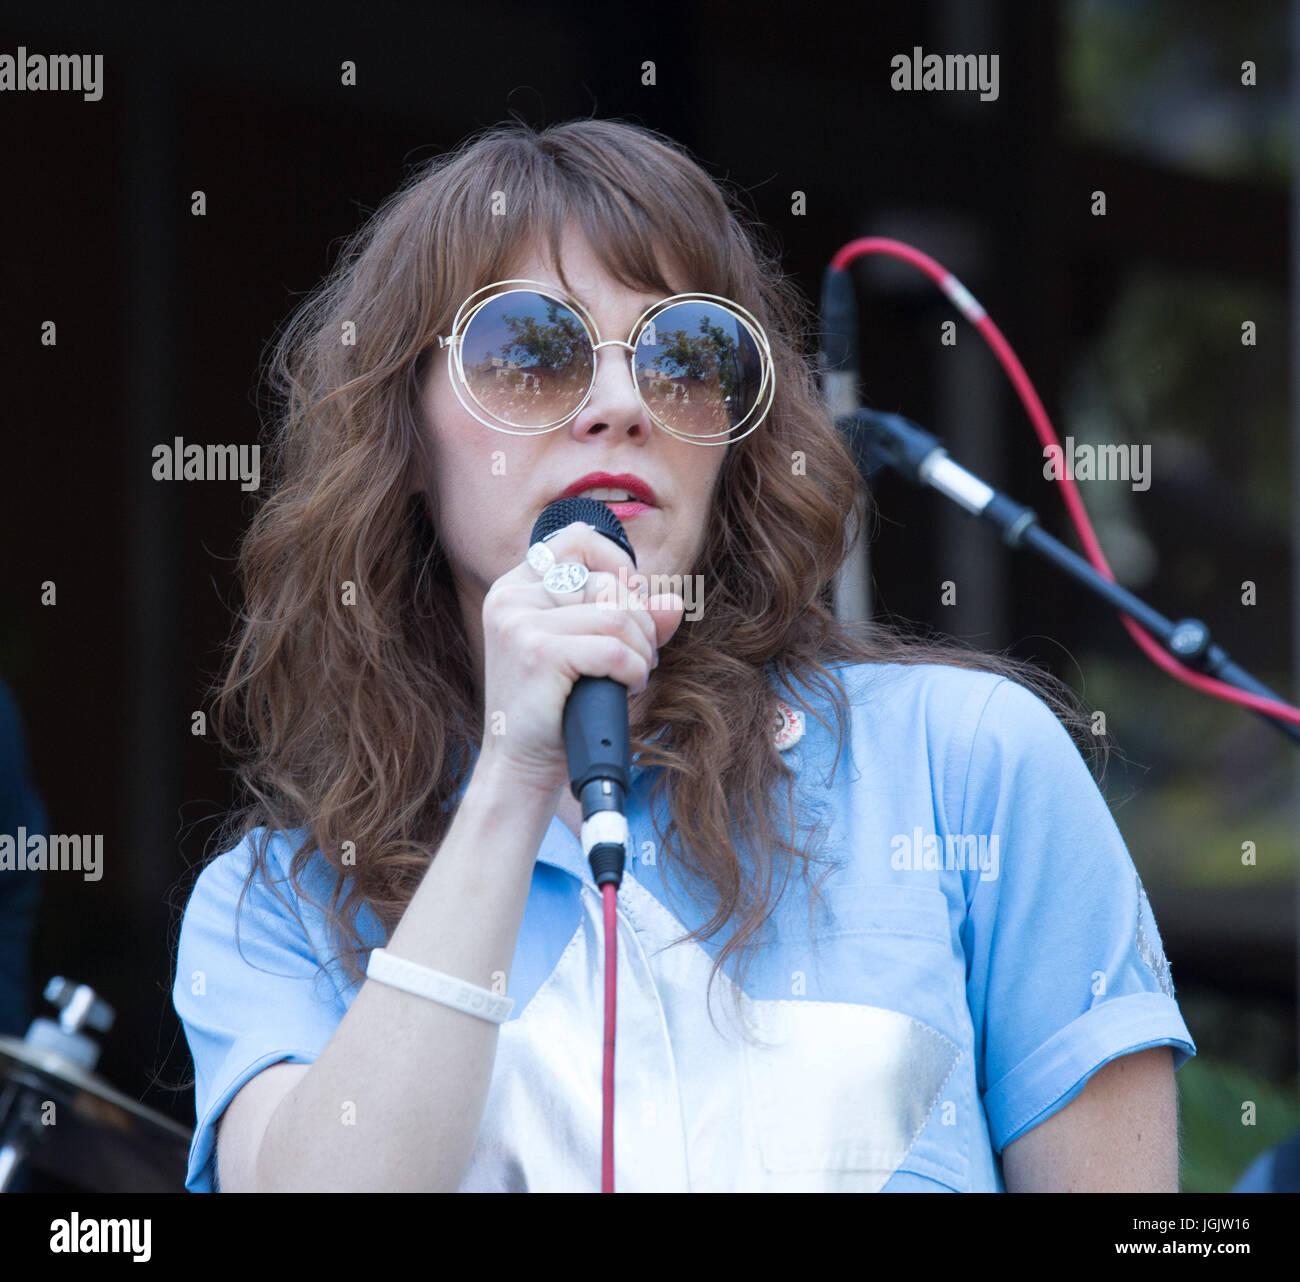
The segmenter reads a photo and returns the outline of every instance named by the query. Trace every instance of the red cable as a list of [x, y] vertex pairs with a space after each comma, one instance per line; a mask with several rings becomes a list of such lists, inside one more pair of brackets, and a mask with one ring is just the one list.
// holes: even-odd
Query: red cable
[[616, 1007], [616, 956], [617, 952], [616, 887], [611, 881], [602, 885], [604, 917], [605, 961], [605, 981], [603, 1067], [602, 1193], [614, 1193], [614, 1062]]
[[[1043, 445], [1062, 448], [1047, 414], [1019, 359], [997, 326], [959, 280], [932, 258], [906, 243], [888, 238], [871, 237], [856, 239], [843, 246], [832, 259], [831, 269], [842, 272], [856, 257], [880, 252], [906, 261], [931, 278], [986, 340], [1012, 382]], [[1174, 677], [1206, 693], [1280, 719], [1300, 724], [1300, 708], [1245, 691], [1186, 667], [1167, 652], [1153, 637], [1130, 617], [1120, 612], [1121, 622], [1152, 661]], [[1104, 555], [1072, 478], [1064, 470], [1058, 478], [1064, 501], [1089, 561], [1102, 576], [1115, 583], [1114, 575]]]

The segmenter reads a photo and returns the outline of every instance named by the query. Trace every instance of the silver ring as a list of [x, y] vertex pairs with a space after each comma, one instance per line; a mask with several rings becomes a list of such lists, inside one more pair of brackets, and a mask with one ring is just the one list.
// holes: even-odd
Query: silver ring
[[554, 554], [544, 541], [539, 541], [529, 548], [527, 554], [527, 563], [538, 575], [544, 577], [557, 562]]
[[589, 568], [579, 562], [560, 562], [553, 566], [543, 577], [542, 584], [551, 595], [556, 597], [568, 595], [582, 591], [589, 576]]

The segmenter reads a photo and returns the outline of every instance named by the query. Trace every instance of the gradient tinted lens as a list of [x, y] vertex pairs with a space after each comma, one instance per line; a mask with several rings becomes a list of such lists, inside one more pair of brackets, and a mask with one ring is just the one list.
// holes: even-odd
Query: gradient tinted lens
[[647, 405], [666, 426], [684, 436], [721, 440], [748, 420], [765, 388], [763, 355], [752, 332], [740, 318], [716, 303], [686, 301], [672, 304], [651, 317], [636, 340], [635, 368], [638, 388]]
[[486, 412], [508, 425], [523, 428], [543, 428], [561, 421], [579, 407], [592, 384], [594, 359], [591, 341], [578, 315], [559, 301], [531, 291], [512, 291], [493, 296], [474, 313], [462, 334], [461, 359], [466, 386], [471, 396]]

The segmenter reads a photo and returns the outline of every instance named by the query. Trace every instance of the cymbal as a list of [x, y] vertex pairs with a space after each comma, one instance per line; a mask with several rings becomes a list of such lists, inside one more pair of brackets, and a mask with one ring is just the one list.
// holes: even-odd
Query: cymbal
[[[96, 1192], [183, 1192], [191, 1131], [119, 1092], [102, 1079], [50, 1051], [33, 1048], [18, 1039], [0, 1036], [0, 1109], [7, 1124], [17, 1112], [31, 1120], [18, 1139], [24, 1158], [37, 1168]], [[42, 1107], [47, 1099], [55, 1104], [53, 1124], [41, 1124]]]

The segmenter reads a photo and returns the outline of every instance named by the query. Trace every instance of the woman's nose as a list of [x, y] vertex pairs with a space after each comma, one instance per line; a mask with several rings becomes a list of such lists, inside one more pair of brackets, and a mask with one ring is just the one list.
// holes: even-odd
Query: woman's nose
[[627, 425], [639, 424], [647, 431], [650, 425], [636, 388], [632, 359], [635, 349], [625, 341], [607, 340], [595, 346], [596, 368], [590, 397], [575, 420], [574, 427], [579, 433], [596, 424]]

